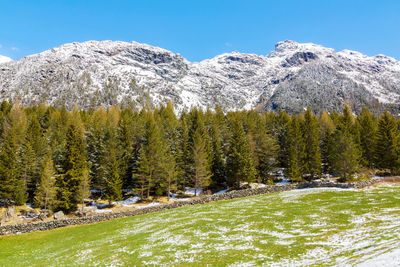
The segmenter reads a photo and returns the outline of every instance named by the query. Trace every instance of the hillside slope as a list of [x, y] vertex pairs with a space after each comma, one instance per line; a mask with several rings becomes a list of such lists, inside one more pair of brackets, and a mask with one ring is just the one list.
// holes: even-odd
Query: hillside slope
[[71, 106], [77, 104], [82, 107], [116, 104], [130, 105], [139, 107], [149, 102], [155, 105], [172, 101], [178, 110], [196, 106], [204, 108], [218, 104], [228, 110], [259, 108], [275, 110], [281, 108], [291, 111], [302, 111], [307, 105], [318, 111], [323, 109], [334, 110], [342, 109], [344, 102], [349, 102], [357, 112], [363, 104], [375, 110], [385, 107], [398, 110], [400, 105], [400, 62], [384, 55], [369, 57], [356, 52], [347, 50], [336, 52], [332, 49], [309, 43], [301, 44], [290, 40], [277, 43], [274, 50], [266, 56], [234, 52], [224, 54], [199, 62], [190, 62], [180, 55], [164, 49], [134, 42], [106, 41], [89, 41], [82, 43], [71, 43], [14, 61], [0, 63], [0, 87], [2, 100], [21, 99], [23, 103], [29, 105], [46, 101], [51, 104]]

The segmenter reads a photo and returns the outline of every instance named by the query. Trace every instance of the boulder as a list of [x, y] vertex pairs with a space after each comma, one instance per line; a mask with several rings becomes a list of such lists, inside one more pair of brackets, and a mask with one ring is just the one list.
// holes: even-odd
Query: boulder
[[76, 213], [76, 215], [81, 217], [84, 216], [91, 216], [95, 214], [96, 214], [98, 208], [96, 207], [98, 206], [90, 206], [86, 207], [83, 207], [83, 209], [79, 209]]
[[10, 218], [14, 217], [16, 213], [15, 208], [16, 207], [12, 206], [8, 208], [6, 212], [7, 216]]
[[266, 185], [262, 183], [250, 183], [249, 186], [251, 189], [255, 189], [259, 188], [266, 187]]
[[12, 207], [8, 207], [6, 211], [3, 214], [1, 218], [1, 222], [7, 222], [12, 218], [14, 217], [16, 213], [15, 208], [14, 206], [10, 206]]
[[57, 220], [61, 219], [65, 216], [63, 212], [61, 211], [59, 211], [55, 213], [54, 212], [53, 217], [56, 221]]

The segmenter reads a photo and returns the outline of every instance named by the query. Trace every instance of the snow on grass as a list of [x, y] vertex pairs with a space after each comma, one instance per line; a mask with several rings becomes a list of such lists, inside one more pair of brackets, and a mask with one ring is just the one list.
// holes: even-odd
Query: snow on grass
[[102, 203], [92, 202], [91, 205], [92, 206], [99, 208], [104, 208], [109, 206], [109, 204], [107, 203]]
[[111, 204], [120, 204], [124, 206], [129, 206], [136, 203], [140, 200], [140, 197], [136, 196], [134, 197], [133, 197], [123, 200], [114, 202]]
[[112, 213], [112, 210], [110, 209], [98, 209], [94, 211], [97, 213]]
[[275, 183], [275, 185], [285, 185], [290, 184], [290, 180], [288, 179], [284, 179], [286, 178], [282, 179], [281, 181]]
[[196, 188], [190, 188], [186, 187], [184, 193], [185, 195], [194, 196], [195, 196], [196, 193], [196, 196], [201, 196], [199, 195], [203, 192], [203, 188], [199, 188], [195, 189]]
[[400, 249], [393, 249], [395, 250], [391, 250], [383, 252], [383, 254], [370, 256], [370, 257], [363, 262], [357, 265], [360, 267], [377, 267], [375, 266], [386, 267], [395, 266], [395, 265], [400, 263]]
[[139, 209], [155, 206], [160, 205], [160, 203], [158, 202], [152, 202], [146, 205], [130, 205], [135, 207], [135, 208]]
[[[319, 189], [301, 190], [212, 203], [176, 209], [157, 213], [105, 222], [89, 226], [82, 226], [13, 237], [7, 237], [0, 241], [0, 265], [52, 265], [159, 265], [163, 266], [180, 265], [196, 265], [247, 266], [260, 265], [283, 266], [336, 265], [342, 266], [353, 265], [377, 266], [384, 265], [395, 266], [400, 264], [398, 247], [400, 242], [400, 203], [396, 197], [400, 194], [400, 185], [382, 185], [362, 190], [349, 190]], [[14, 249], [7, 246], [9, 239], [19, 239], [13, 241]]]
[[223, 189], [225, 190], [221, 190], [213, 194], [221, 194], [229, 192], [228, 191], [228, 189]]

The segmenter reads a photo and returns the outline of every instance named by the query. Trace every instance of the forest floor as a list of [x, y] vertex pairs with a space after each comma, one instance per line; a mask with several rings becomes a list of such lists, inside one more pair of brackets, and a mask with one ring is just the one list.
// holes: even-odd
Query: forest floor
[[400, 184], [382, 184], [359, 190], [326, 188], [304, 189], [186, 207], [144, 215], [113, 220], [90, 225], [77, 226], [0, 238], [0, 266], [18, 266], [113, 265], [206, 265], [269, 265], [282, 266], [333, 265], [398, 266], [400, 262]]

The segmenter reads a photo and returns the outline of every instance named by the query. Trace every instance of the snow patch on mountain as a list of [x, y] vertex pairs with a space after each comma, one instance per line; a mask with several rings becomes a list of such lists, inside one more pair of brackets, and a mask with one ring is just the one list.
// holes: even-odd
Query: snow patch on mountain
[[13, 60], [12, 59], [8, 57], [0, 55], [0, 64], [3, 63], [9, 62]]

